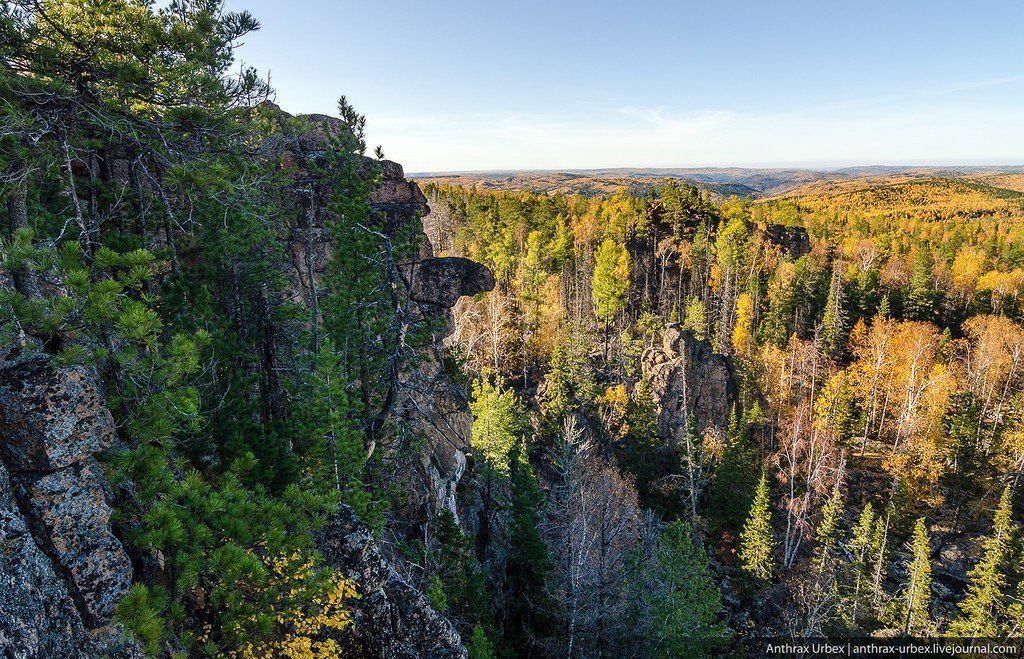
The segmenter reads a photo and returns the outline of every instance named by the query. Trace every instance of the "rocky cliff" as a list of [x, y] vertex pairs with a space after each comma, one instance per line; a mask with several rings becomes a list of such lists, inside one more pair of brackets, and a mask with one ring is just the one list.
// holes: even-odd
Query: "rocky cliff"
[[0, 363], [0, 512], [0, 649], [9, 657], [127, 657], [140, 655], [138, 649], [111, 625], [115, 606], [133, 580], [133, 567], [111, 524], [111, 496], [101, 465], [93, 456], [112, 447], [117, 434], [95, 373], [83, 366], [57, 366], [48, 355], [34, 352], [29, 341], [7, 345]]
[[432, 608], [422, 593], [406, 582], [382, 554], [369, 529], [358, 521], [351, 509], [343, 505], [318, 536], [318, 547], [328, 564], [337, 568], [357, 584], [361, 596], [354, 604], [354, 632], [339, 639], [348, 655], [400, 659], [435, 658], [461, 658], [467, 655], [458, 632], [448, 620]]
[[[397, 316], [402, 324], [399, 333], [405, 337], [413, 327], [430, 330], [429, 340], [417, 347], [398, 377], [391, 419], [403, 425], [409, 434], [422, 438], [421, 446], [404, 469], [393, 475], [402, 482], [409, 497], [404, 516], [411, 519], [434, 515], [444, 507], [455, 513], [455, 490], [466, 469], [471, 421], [468, 409], [468, 393], [445, 368], [445, 338], [452, 333], [452, 310], [459, 298], [492, 290], [496, 282], [488, 268], [464, 258], [437, 256], [419, 221], [431, 211], [419, 186], [405, 178], [402, 166], [389, 160], [366, 161], [367, 171], [379, 167], [380, 181], [369, 197], [374, 209], [383, 219], [384, 232], [393, 240], [415, 232], [419, 247], [417, 254], [397, 260]], [[321, 115], [306, 115], [309, 131], [285, 144], [286, 158], [300, 187], [308, 189], [307, 202], [301, 218], [296, 218], [289, 243], [292, 260], [289, 270], [293, 297], [310, 305], [331, 256], [329, 234], [325, 228], [332, 192], [313, 172], [327, 145], [327, 135], [336, 127], [338, 119]]]
[[737, 399], [738, 391], [733, 370], [726, 357], [714, 353], [709, 342], [699, 340], [689, 331], [682, 330], [675, 324], [670, 324], [665, 331], [662, 346], [650, 349], [643, 356], [643, 368], [655, 398], [658, 414], [658, 433], [660, 438], [673, 445], [682, 437], [691, 416], [695, 418], [698, 431], [710, 430], [722, 433], [727, 427], [732, 409]]
[[[97, 373], [85, 366], [62, 366], [12, 324], [4, 327], [0, 352], [0, 550], [0, 657], [141, 657], [139, 647], [118, 630], [114, 617], [116, 605], [139, 574], [112, 523], [114, 498], [97, 455], [116, 447], [119, 438]], [[401, 279], [402, 320], [407, 326], [422, 325], [434, 328], [426, 345], [404, 346], [414, 357], [399, 375], [400, 387], [390, 414], [424, 439], [405, 473], [395, 475], [408, 485], [411, 512], [430, 514], [444, 507], [454, 509], [454, 491], [465, 470], [471, 420], [464, 391], [444, 367], [442, 340], [449, 331], [450, 309], [459, 297], [492, 289], [495, 280], [486, 268], [465, 259], [435, 257], [424, 235], [418, 253], [396, 264]], [[351, 577], [361, 595], [356, 604], [356, 633], [346, 643], [362, 656], [466, 656], [459, 634], [390, 564], [367, 529], [345, 508], [318, 536], [327, 561]], [[325, 133], [334, 119], [312, 116], [310, 133], [297, 136], [283, 147], [293, 164], [297, 191], [308, 190], [303, 216], [296, 219], [286, 246], [290, 298], [310, 305], [331, 255], [325, 209], [333, 192], [305, 167], [325, 148]], [[400, 164], [380, 161], [380, 181], [369, 197], [389, 234], [418, 229], [418, 218], [428, 210], [419, 187], [405, 179]]]

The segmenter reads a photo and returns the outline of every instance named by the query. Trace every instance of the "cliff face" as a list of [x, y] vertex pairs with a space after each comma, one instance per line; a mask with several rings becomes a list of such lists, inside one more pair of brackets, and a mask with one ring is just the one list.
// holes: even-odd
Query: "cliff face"
[[714, 353], [710, 343], [696, 339], [691, 332], [682, 330], [675, 324], [666, 327], [662, 347], [649, 350], [643, 357], [644, 373], [649, 382], [657, 404], [659, 437], [674, 445], [684, 434], [688, 418], [695, 417], [698, 431], [724, 432], [728, 426], [730, 415], [738, 395], [738, 391], [733, 370], [725, 356]]
[[14, 348], [0, 364], [0, 485], [0, 647], [14, 657], [136, 656], [140, 652], [111, 626], [115, 606], [132, 582], [133, 568], [121, 543], [112, 532], [110, 492], [101, 467], [93, 455], [112, 447], [116, 436], [113, 420], [105, 405], [96, 375], [82, 366], [56, 366], [47, 355], [22, 353]]
[[[15, 327], [12, 340], [0, 345], [0, 545], [0, 657], [142, 657], [136, 644], [119, 632], [113, 618], [116, 605], [138, 575], [112, 524], [113, 497], [97, 455], [116, 446], [117, 432], [97, 373], [83, 366], [60, 366]], [[422, 235], [418, 254], [396, 264], [401, 283], [403, 335], [415, 324], [435, 328], [425, 345], [402, 346], [416, 357], [398, 377], [400, 386], [389, 415], [425, 439], [405, 471], [395, 476], [408, 484], [411, 512], [421, 514], [454, 507], [455, 488], [465, 469], [471, 421], [465, 392], [444, 367], [442, 341], [450, 331], [450, 309], [459, 297], [492, 289], [495, 279], [485, 267], [464, 259], [434, 257], [428, 240]], [[352, 578], [362, 596], [356, 602], [357, 635], [344, 641], [362, 656], [466, 656], [458, 633], [387, 561], [368, 530], [344, 507], [318, 537], [327, 561]], [[304, 217], [297, 218], [286, 247], [291, 299], [311, 304], [330, 257], [330, 238], [324, 222], [332, 191], [302, 167], [324, 147], [323, 131], [314, 130], [286, 145], [296, 169], [296, 187], [309, 189]], [[420, 188], [405, 179], [400, 165], [385, 160], [379, 164], [382, 178], [370, 199], [390, 235], [418, 227], [418, 218], [428, 210]], [[313, 126], [330, 124], [331, 119], [314, 117]]]
[[361, 596], [354, 604], [354, 633], [338, 639], [348, 656], [382, 657], [398, 659], [441, 658], [461, 658], [467, 655], [458, 632], [449, 621], [430, 606], [423, 594], [404, 580], [382, 554], [370, 531], [357, 520], [351, 509], [343, 505], [318, 536], [318, 547], [328, 564], [339, 569], [358, 585]]
[[[496, 280], [486, 267], [464, 258], [436, 256], [431, 241], [421, 228], [420, 219], [431, 213], [420, 187], [405, 178], [400, 164], [385, 160], [376, 162], [382, 179], [369, 198], [374, 209], [383, 219], [384, 233], [397, 241], [411, 231], [417, 234], [419, 249], [414, 256], [397, 259], [396, 316], [401, 324], [397, 331], [404, 338], [414, 326], [417, 330], [429, 329], [429, 339], [411, 350], [407, 365], [398, 375], [390, 418], [404, 426], [409, 434], [422, 438], [421, 447], [394, 477], [404, 485], [410, 499], [402, 515], [410, 520], [432, 515], [445, 508], [455, 512], [455, 490], [466, 469], [472, 419], [468, 410], [468, 391], [445, 369], [445, 339], [454, 331], [451, 310], [460, 298], [492, 290]], [[331, 256], [330, 237], [325, 225], [333, 191], [317, 179], [310, 164], [320, 159], [326, 147], [326, 135], [339, 120], [321, 115], [305, 115], [310, 131], [287, 144], [286, 157], [300, 185], [308, 190], [303, 216], [295, 220], [289, 243], [292, 260], [289, 266], [292, 298], [311, 304]], [[367, 159], [367, 170], [375, 165]]]

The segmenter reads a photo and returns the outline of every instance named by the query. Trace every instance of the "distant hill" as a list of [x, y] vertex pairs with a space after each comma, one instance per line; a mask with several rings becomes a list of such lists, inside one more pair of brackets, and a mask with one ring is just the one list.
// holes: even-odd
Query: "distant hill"
[[1008, 215], [1020, 216], [1024, 206], [1024, 177], [1017, 175], [988, 176], [983, 179], [995, 183], [1016, 183], [1022, 190], [1001, 187], [973, 179], [895, 174], [889, 176], [864, 179], [814, 182], [791, 190], [773, 199], [793, 201], [805, 209], [843, 213], [855, 212], [864, 217], [902, 215], [929, 216], [939, 218]]
[[737, 196], [756, 198], [762, 195], [760, 190], [738, 182], [721, 182], [669, 175], [659, 176], [606, 176], [593, 173], [549, 172], [518, 172], [514, 173], [492, 173], [448, 175], [409, 175], [422, 183], [431, 182], [445, 182], [467, 187], [496, 190], [524, 190], [536, 193], [551, 194], [575, 194], [587, 196], [613, 194], [622, 190], [639, 196], [669, 180], [682, 180], [710, 193], [713, 197], [722, 198]]
[[878, 181], [885, 179], [945, 179], [968, 180], [996, 188], [1024, 191], [1024, 166], [1001, 167], [984, 166], [913, 167], [909, 166], [864, 166], [828, 170], [772, 168], [617, 168], [582, 170], [494, 171], [474, 172], [418, 173], [409, 176], [420, 181], [448, 182], [466, 186], [478, 186], [484, 189], [527, 190], [534, 192], [590, 195], [609, 194], [618, 191], [642, 192], [670, 179], [686, 181], [720, 198], [734, 195], [755, 198], [773, 197], [813, 186], [854, 182]]

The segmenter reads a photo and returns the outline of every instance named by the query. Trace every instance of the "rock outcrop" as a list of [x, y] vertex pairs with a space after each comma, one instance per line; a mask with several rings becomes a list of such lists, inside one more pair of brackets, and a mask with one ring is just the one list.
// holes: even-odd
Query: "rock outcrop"
[[[84, 366], [61, 366], [14, 325], [0, 327], [0, 586], [0, 657], [142, 657], [136, 644], [119, 631], [113, 620], [115, 608], [136, 577], [131, 560], [112, 528], [112, 494], [96, 455], [116, 446], [117, 432], [97, 374]], [[455, 507], [455, 489], [466, 469], [471, 421], [466, 392], [445, 366], [442, 343], [451, 326], [450, 309], [459, 297], [491, 290], [495, 280], [486, 268], [466, 259], [436, 257], [422, 233], [418, 252], [395, 264], [403, 336], [416, 324], [432, 332], [430, 340], [405, 348], [417, 356], [403, 373], [390, 417], [421, 439], [407, 469], [393, 478], [408, 485], [409, 510], [420, 516]], [[353, 653], [359, 656], [400, 657], [464, 657], [467, 653], [456, 630], [415, 588], [404, 581], [351, 511], [344, 508], [319, 537], [328, 562], [351, 576], [360, 590]], [[307, 165], [324, 153], [326, 133], [335, 119], [310, 116], [310, 133], [292, 137], [282, 148], [282, 158], [291, 162], [297, 196], [308, 204], [288, 229], [285, 269], [292, 284], [287, 293], [294, 301], [310, 303], [331, 258], [331, 237], [325, 222], [332, 191]], [[428, 211], [424, 195], [395, 162], [377, 161], [382, 180], [369, 199], [389, 238], [419, 232], [418, 218]], [[0, 272], [0, 287], [9, 285]]]
[[811, 248], [809, 235], [806, 229], [802, 227], [776, 224], [768, 224], [762, 231], [762, 237], [764, 241], [777, 247], [791, 259], [796, 259], [810, 252]]
[[142, 656], [112, 625], [113, 609], [132, 582], [133, 568], [123, 547], [112, 531], [109, 497], [103, 472], [93, 454], [111, 447], [115, 437], [114, 425], [94, 375], [82, 366], [56, 366], [46, 354], [17, 357], [0, 365], [0, 485], [0, 655], [14, 657]]
[[486, 266], [461, 257], [432, 257], [413, 263], [408, 271], [410, 298], [416, 302], [429, 304], [448, 309], [452, 308], [460, 297], [473, 295], [492, 290], [495, 284], [494, 276]]
[[347, 656], [384, 657], [391, 659], [420, 659], [462, 658], [468, 655], [459, 634], [449, 621], [430, 606], [425, 597], [414, 587], [404, 581], [383, 556], [370, 530], [358, 520], [350, 508], [343, 505], [319, 534], [317, 545], [327, 564], [337, 568], [354, 582], [361, 597], [353, 602], [354, 631], [339, 638]]
[[[453, 323], [450, 311], [459, 298], [492, 290], [496, 281], [487, 267], [464, 258], [437, 256], [418, 222], [431, 211], [419, 186], [405, 178], [402, 166], [389, 160], [367, 161], [366, 168], [379, 167], [381, 181], [369, 198], [388, 238], [399, 238], [411, 231], [418, 232], [419, 249], [417, 253], [397, 263], [402, 311], [406, 327], [432, 320], [430, 340], [418, 348], [414, 366], [400, 373], [401, 384], [390, 416], [423, 440], [421, 449], [394, 478], [403, 481], [409, 496], [403, 517], [412, 518], [435, 514], [442, 509], [455, 510], [455, 489], [465, 472], [472, 419], [468, 410], [468, 391], [445, 369], [445, 339], [451, 334]], [[293, 223], [288, 245], [292, 259], [288, 266], [291, 297], [309, 304], [331, 258], [330, 233], [325, 227], [332, 190], [317, 179], [310, 164], [322, 159], [327, 147], [327, 134], [338, 127], [338, 120], [321, 115], [305, 115], [308, 132], [288, 142], [285, 160], [293, 172], [300, 195], [306, 195], [304, 212]]]
[[732, 409], [737, 399], [738, 391], [733, 370], [725, 356], [713, 352], [710, 343], [698, 339], [689, 331], [679, 329], [678, 325], [672, 324], [665, 329], [662, 347], [648, 350], [643, 357], [643, 370], [655, 397], [658, 414], [658, 434], [664, 441], [674, 444], [683, 436], [687, 421], [692, 415], [696, 419], [698, 431], [713, 430], [721, 433], [727, 428]]

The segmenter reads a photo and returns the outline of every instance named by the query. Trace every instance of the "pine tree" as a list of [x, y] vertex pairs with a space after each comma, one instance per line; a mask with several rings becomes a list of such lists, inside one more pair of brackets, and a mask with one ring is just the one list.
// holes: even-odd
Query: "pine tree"
[[592, 293], [595, 315], [602, 325], [604, 334], [604, 352], [607, 359], [608, 344], [611, 324], [625, 305], [629, 286], [630, 267], [628, 251], [609, 238], [602, 242], [596, 253], [592, 285]]
[[530, 655], [539, 651], [543, 639], [551, 633], [554, 622], [550, 613], [554, 607], [548, 595], [547, 580], [551, 570], [551, 561], [540, 531], [541, 514], [544, 504], [544, 494], [540, 489], [532, 468], [526, 459], [521, 441], [514, 446], [508, 457], [510, 512], [508, 535], [508, 558], [505, 568], [506, 603], [504, 621], [504, 638], [519, 653]]
[[464, 629], [482, 625], [485, 631], [490, 631], [493, 624], [493, 612], [489, 595], [486, 589], [485, 576], [473, 552], [472, 543], [459, 526], [455, 516], [450, 510], [444, 509], [436, 521], [432, 546], [428, 547], [427, 566], [437, 583], [441, 596], [446, 603], [446, 615]]
[[707, 510], [714, 528], [723, 530], [737, 537], [742, 529], [753, 499], [757, 481], [757, 464], [755, 451], [746, 422], [734, 407], [720, 461], [716, 469], [707, 504]]
[[841, 356], [846, 344], [847, 317], [844, 307], [844, 286], [839, 265], [835, 264], [829, 288], [825, 312], [822, 321], [820, 336], [822, 353], [833, 360]]
[[985, 540], [983, 558], [968, 574], [969, 585], [966, 597], [959, 605], [961, 616], [950, 625], [950, 633], [957, 636], [973, 638], [998, 637], [1004, 632], [1002, 617], [1007, 605], [1006, 595], [1003, 591], [1006, 585], [1006, 563], [1014, 530], [1014, 523], [1011, 517], [1011, 489], [1008, 485], [1003, 492], [995, 514], [992, 534]]
[[888, 294], [884, 294], [881, 300], [874, 317], [875, 321], [879, 319], [884, 320], [891, 318], [891, 303]]
[[924, 518], [919, 518], [915, 526], [912, 543], [912, 552], [913, 558], [908, 571], [908, 581], [904, 594], [904, 618], [903, 633], [912, 636], [925, 636], [932, 630], [929, 610], [931, 590], [931, 570], [929, 561], [930, 551], [930, 540]]
[[706, 340], [708, 335], [708, 324], [705, 307], [700, 298], [694, 296], [688, 299], [685, 309], [685, 318], [683, 322], [683, 329], [690, 330], [698, 340]]
[[938, 316], [938, 306], [940, 297], [934, 286], [932, 271], [933, 262], [931, 253], [927, 248], [922, 246], [918, 251], [911, 277], [905, 308], [907, 319], [929, 322], [935, 321]]
[[866, 607], [866, 601], [867, 586], [871, 578], [872, 559], [876, 551], [874, 532], [876, 524], [876, 516], [872, 506], [869, 501], [865, 506], [854, 529], [849, 545], [849, 550], [852, 556], [853, 579], [852, 591], [847, 594], [845, 607], [847, 608], [850, 620], [854, 628], [859, 628], [861, 614]]
[[771, 522], [770, 496], [766, 471], [763, 472], [746, 522], [741, 533], [740, 557], [743, 562], [743, 570], [757, 579], [766, 581], [770, 579], [774, 571], [774, 559], [773, 555], [774, 539]]
[[510, 450], [526, 434], [526, 415], [521, 403], [515, 392], [509, 389], [504, 390], [486, 380], [475, 382], [470, 408], [474, 418], [471, 434], [471, 446], [488, 467], [504, 471]]
[[841, 488], [838, 482], [822, 509], [822, 518], [815, 531], [815, 538], [817, 542], [817, 548], [819, 571], [823, 569], [831, 559], [831, 555], [835, 551], [838, 541], [838, 523], [843, 504], [843, 497]]
[[548, 373], [545, 377], [545, 389], [540, 404], [545, 429], [550, 433], [557, 433], [562, 426], [566, 415], [575, 412], [584, 412], [590, 409], [598, 395], [599, 389], [591, 366], [588, 360], [583, 340], [577, 337], [569, 336], [552, 350]]
[[467, 651], [469, 659], [493, 659], [497, 656], [495, 652], [494, 645], [481, 625], [475, 625], [467, 647]]
[[723, 608], [721, 594], [712, 577], [704, 548], [694, 541], [690, 526], [677, 520], [662, 530], [653, 553], [641, 568], [637, 577], [631, 585], [633, 610], [628, 615], [639, 623], [646, 656], [683, 657], [703, 657], [729, 640], [729, 630], [719, 617]]

